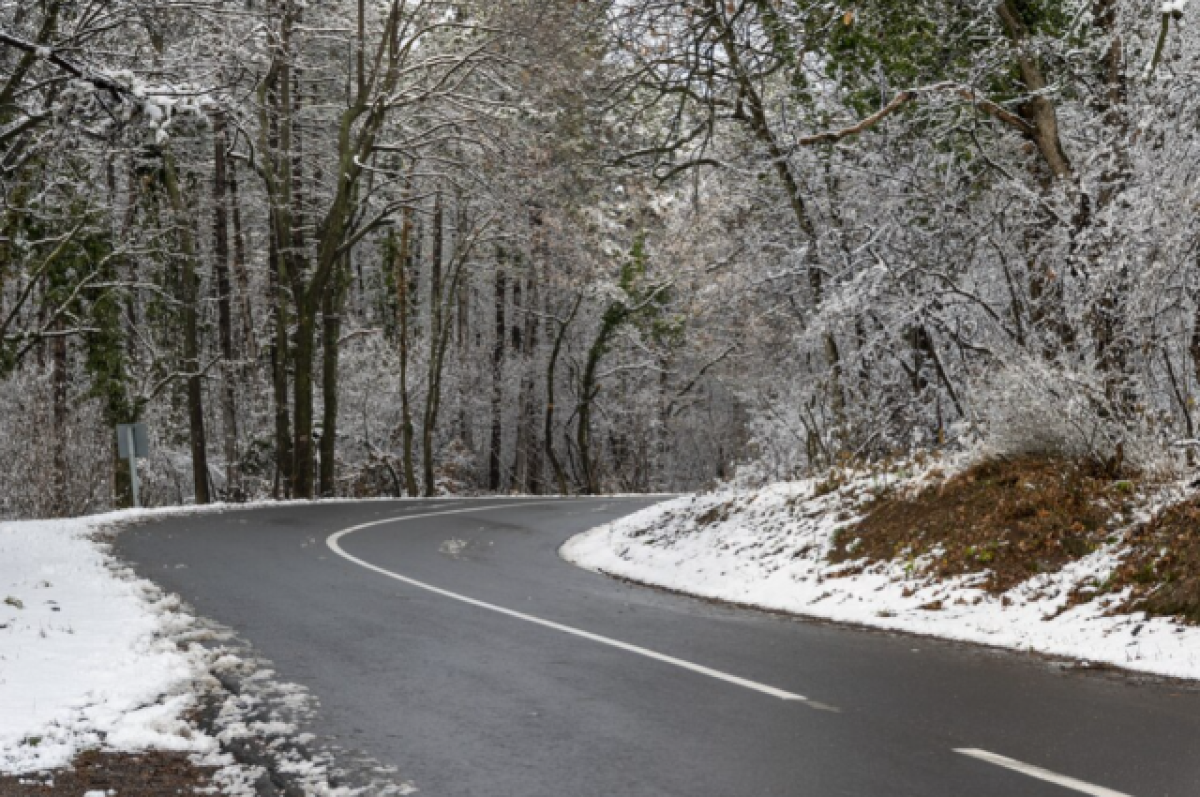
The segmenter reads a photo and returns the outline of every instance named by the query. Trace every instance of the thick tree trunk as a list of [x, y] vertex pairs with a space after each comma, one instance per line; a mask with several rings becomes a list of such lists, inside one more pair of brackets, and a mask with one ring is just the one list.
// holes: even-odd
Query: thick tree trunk
[[210, 503], [209, 481], [203, 405], [203, 388], [200, 370], [197, 313], [198, 276], [196, 272], [197, 252], [186, 208], [179, 185], [173, 154], [169, 150], [163, 153], [163, 172], [166, 191], [172, 207], [181, 253], [182, 266], [183, 346], [183, 366], [186, 373], [189, 423], [195, 499], [197, 505]]
[[[456, 309], [454, 314], [457, 346], [460, 362], [467, 362], [472, 347], [471, 342], [471, 274], [467, 272], [456, 272], [456, 286], [447, 299], [453, 301]], [[470, 396], [482, 387], [478, 377], [467, 380], [460, 380], [458, 385], [460, 392], [458, 425], [460, 442], [466, 451], [475, 452], [476, 448], [473, 419], [468, 411]], [[468, 211], [466, 199], [461, 191], [455, 191], [456, 220], [454, 230], [452, 262], [457, 262], [459, 254], [466, 245], [465, 235], [468, 224], [467, 215]]]
[[[536, 446], [533, 442], [532, 427], [536, 418], [534, 402], [534, 383], [532, 377], [532, 354], [534, 343], [534, 335], [531, 323], [535, 316], [528, 304], [532, 299], [532, 290], [526, 291], [520, 274], [514, 279], [513, 292], [512, 350], [520, 362], [521, 376], [516, 418], [515, 440], [512, 469], [514, 486], [527, 494], [538, 494], [540, 488], [534, 485], [537, 480], [533, 473]], [[528, 288], [532, 288], [532, 277]]]
[[320, 476], [319, 491], [322, 498], [334, 497], [336, 493], [336, 451], [339, 403], [338, 396], [338, 373], [340, 349], [339, 341], [342, 327], [342, 314], [345, 303], [348, 281], [348, 274], [344, 264], [336, 274], [326, 290], [323, 302], [323, 420], [320, 444]]
[[[315, 401], [314, 396], [314, 379], [317, 317], [327, 292], [327, 285], [309, 277], [308, 244], [305, 233], [306, 201], [304, 174], [303, 144], [299, 128], [288, 121], [289, 145], [284, 150], [285, 156], [290, 158], [290, 194], [289, 217], [291, 221], [288, 262], [296, 324], [294, 358], [293, 399], [293, 494], [299, 499], [313, 499], [316, 495], [316, 448], [314, 442]], [[293, 66], [282, 81], [281, 105], [290, 121], [302, 108], [300, 93], [299, 70]]]
[[316, 323], [315, 314], [307, 311], [306, 302], [302, 300], [296, 302], [298, 309], [296, 320], [293, 384], [293, 451], [294, 455], [293, 496], [302, 499], [314, 498], [315, 454], [312, 435], [314, 420], [314, 386], [313, 373], [314, 367]]
[[593, 406], [599, 391], [597, 371], [602, 360], [609, 350], [612, 337], [629, 318], [629, 310], [623, 302], [609, 305], [602, 319], [600, 328], [589, 350], [583, 373], [580, 378], [578, 392], [576, 439], [582, 474], [582, 488], [585, 494], [594, 496], [599, 490], [599, 479], [592, 451], [592, 433], [591, 422]]
[[[1056, 180], [1073, 180], [1073, 169], [1061, 142], [1056, 107], [1046, 93], [1049, 85], [1037, 57], [1028, 46], [1029, 33], [1021, 18], [1019, 5], [1013, 0], [1000, 0], [996, 7], [996, 13], [1013, 45], [1020, 80], [1031, 97], [1017, 109], [1032, 130], [1030, 137], [1052, 178], [1043, 181], [1048, 188]], [[1038, 259], [1035, 254], [1028, 263], [1031, 306], [1030, 319], [1035, 330], [1044, 330], [1050, 333], [1043, 348], [1043, 356], [1050, 360], [1056, 356], [1061, 348], [1071, 349], [1075, 342], [1075, 332], [1066, 321], [1063, 274]], [[1085, 224], [1088, 214], [1087, 199], [1084, 195], [1076, 224]], [[1030, 240], [1030, 250], [1036, 253], [1041, 246], [1040, 240]]]
[[413, 246], [413, 210], [405, 208], [400, 230], [400, 244], [397, 248], [394, 230], [388, 230], [388, 251], [392, 259], [392, 271], [395, 275], [396, 285], [396, 322], [400, 352], [400, 410], [401, 470], [404, 476], [404, 493], [409, 496], [421, 495], [416, 482], [416, 474], [413, 461], [413, 408], [408, 393], [408, 363], [412, 341], [409, 329], [412, 299], [412, 287], [409, 282], [410, 269], [409, 264]]
[[[289, 341], [288, 332], [290, 326], [289, 297], [299, 307], [299, 297], [287, 294], [301, 284], [300, 265], [294, 245], [293, 128], [292, 73], [292, 26], [296, 22], [291, 4], [275, 0], [273, 12], [278, 15], [278, 28], [273, 42], [272, 64], [266, 79], [259, 87], [260, 141], [264, 181], [269, 200], [270, 248], [274, 332], [272, 346], [272, 389], [275, 415], [276, 497], [294, 495], [297, 463], [293, 432], [293, 410], [289, 406], [289, 371], [298, 354]], [[308, 365], [311, 378], [311, 360]]]
[[410, 318], [411, 290], [409, 265], [413, 236], [412, 208], [406, 208], [403, 215], [399, 251], [395, 249], [394, 233], [389, 230], [389, 249], [395, 259], [394, 268], [396, 284], [399, 337], [401, 419], [402, 453], [402, 467], [406, 494], [413, 497], [419, 494], [414, 465], [414, 428], [408, 382], [408, 373], [411, 341]]
[[547, 400], [544, 418], [543, 441], [547, 458], [551, 465], [560, 495], [569, 495], [567, 476], [555, 450], [554, 443], [555, 389], [556, 367], [568, 329], [584, 300], [581, 294], [577, 299], [568, 317], [560, 323], [548, 362], [546, 376], [546, 390]]

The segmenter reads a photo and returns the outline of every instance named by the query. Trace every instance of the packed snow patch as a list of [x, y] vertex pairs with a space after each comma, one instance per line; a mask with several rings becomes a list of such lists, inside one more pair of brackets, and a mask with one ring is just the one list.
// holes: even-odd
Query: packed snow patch
[[839, 533], [853, 526], [861, 515], [863, 503], [888, 484], [889, 477], [863, 477], [832, 491], [814, 481], [786, 482], [755, 491], [735, 489], [663, 503], [572, 538], [560, 550], [565, 559], [587, 569], [712, 599], [837, 621], [1047, 654], [1174, 677], [1200, 679], [1200, 629], [1167, 619], [1117, 612], [1127, 595], [1118, 591], [1075, 606], [1070, 597], [1074, 591], [1105, 580], [1121, 562], [1120, 543], [1109, 544], [1056, 572], [1040, 574], [1001, 595], [992, 595], [981, 586], [987, 575], [974, 574], [946, 579], [935, 579], [924, 573], [934, 552], [906, 560], [831, 563], [828, 558]]
[[73, 520], [0, 523], [0, 772], [17, 773], [65, 765], [83, 748], [100, 747], [129, 752], [150, 749], [210, 753], [216, 749], [216, 741], [196, 736], [181, 716], [193, 703], [193, 685], [203, 672], [204, 652], [180, 646], [166, 633], [168, 624], [188, 621], [177, 613], [177, 603], [150, 584], [114, 570], [101, 544], [90, 538], [99, 528], [96, 519]]

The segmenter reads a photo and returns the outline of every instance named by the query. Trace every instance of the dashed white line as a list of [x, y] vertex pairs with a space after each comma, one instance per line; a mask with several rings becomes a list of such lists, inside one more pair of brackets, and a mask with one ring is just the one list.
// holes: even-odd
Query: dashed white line
[[1094, 797], [1132, 797], [1130, 795], [1083, 781], [983, 750], [971, 748], [955, 749], [955, 752], [970, 757], [1023, 774], [1027, 776], [1064, 787]]
[[[809, 702], [806, 697], [621, 641], [489, 603], [428, 584], [379, 567], [346, 552], [338, 543], [348, 535], [375, 526], [447, 515], [479, 512], [515, 506], [511, 503], [506, 505], [475, 507], [388, 518], [362, 524], [336, 532], [327, 538], [327, 545], [337, 555], [364, 568], [420, 589], [473, 606], [618, 649], [787, 701]], [[521, 507], [562, 502], [548, 501], [518, 503]]]

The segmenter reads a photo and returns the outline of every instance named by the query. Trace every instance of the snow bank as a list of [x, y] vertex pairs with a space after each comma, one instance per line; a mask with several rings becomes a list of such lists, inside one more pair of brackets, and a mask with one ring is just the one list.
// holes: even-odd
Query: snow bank
[[812, 481], [780, 484], [758, 491], [735, 491], [684, 498], [656, 506], [570, 539], [559, 552], [565, 559], [587, 569], [708, 598], [837, 621], [1048, 654], [1173, 677], [1200, 679], [1200, 628], [1184, 626], [1167, 619], [1111, 613], [1126, 597], [1118, 592], [1072, 608], [1068, 604], [1071, 590], [1094, 579], [1102, 581], [1118, 564], [1120, 549], [1109, 545], [1055, 573], [1039, 575], [999, 597], [979, 589], [980, 575], [938, 581], [921, 575], [927, 558], [865, 566], [863, 562], [830, 565], [827, 556], [838, 532], [856, 521], [858, 505], [881, 486], [880, 482], [864, 478], [825, 495]]
[[181, 717], [193, 703], [193, 682], [203, 674], [204, 654], [198, 649], [182, 649], [167, 632], [168, 625], [187, 621], [174, 599], [165, 597], [154, 585], [113, 569], [102, 545], [89, 539], [102, 523], [144, 513], [118, 513], [93, 519], [0, 523], [0, 772], [17, 773], [65, 765], [82, 748], [102, 746], [123, 751], [158, 749], [207, 753], [215, 750], [214, 740], [196, 737]]

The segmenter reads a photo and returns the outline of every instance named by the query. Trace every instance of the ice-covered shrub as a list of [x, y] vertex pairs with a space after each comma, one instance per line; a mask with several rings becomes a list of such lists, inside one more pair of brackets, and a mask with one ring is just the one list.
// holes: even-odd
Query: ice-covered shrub
[[1139, 403], [1113, 399], [1103, 380], [1091, 371], [1027, 360], [1002, 367], [984, 377], [976, 388], [973, 405], [981, 433], [980, 454], [985, 458], [1006, 458], [1024, 456], [1043, 456], [1093, 460], [1115, 471], [1125, 469], [1162, 475], [1175, 467], [1153, 418], [1139, 411]]

